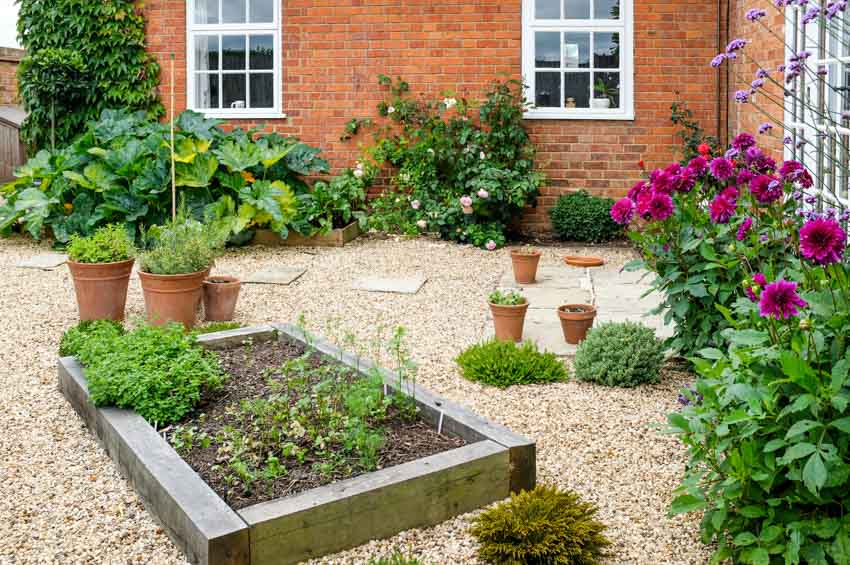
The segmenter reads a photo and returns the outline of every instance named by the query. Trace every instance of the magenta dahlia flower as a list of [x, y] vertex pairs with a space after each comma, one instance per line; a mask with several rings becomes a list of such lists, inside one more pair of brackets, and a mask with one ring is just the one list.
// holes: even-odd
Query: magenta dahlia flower
[[835, 219], [818, 218], [809, 221], [800, 230], [801, 255], [819, 265], [827, 265], [839, 262], [842, 258], [847, 244], [847, 235]]
[[723, 193], [716, 196], [709, 205], [710, 218], [712, 222], [722, 224], [728, 223], [736, 211], [737, 206], [737, 202], [735, 199], [724, 197]]
[[752, 302], [759, 302], [759, 297], [756, 291], [760, 292], [767, 284], [766, 277], [761, 273], [757, 273], [752, 277], [752, 281], [754, 286], [747, 287], [745, 290], [747, 295]]
[[708, 162], [705, 158], [701, 156], [697, 156], [692, 159], [687, 165], [687, 169], [691, 171], [698, 176], [703, 175], [708, 169]]
[[769, 175], [759, 175], [750, 182], [750, 190], [752, 194], [759, 203], [765, 204], [769, 204], [781, 198], [783, 194], [783, 187], [781, 181]]
[[675, 180], [674, 185], [677, 191], [686, 193], [691, 191], [694, 187], [696, 183], [698, 174], [688, 168], [683, 169]]
[[809, 304], [797, 294], [797, 283], [783, 280], [779, 280], [767, 285], [761, 293], [759, 305], [761, 317], [771, 317], [778, 320], [783, 319], [787, 319], [799, 315], [799, 309], [804, 308]]
[[784, 181], [798, 184], [804, 188], [810, 188], [813, 184], [813, 180], [810, 174], [800, 162], [796, 161], [785, 161], [781, 166], [779, 170], [779, 174]]
[[753, 220], [751, 217], [747, 217], [744, 221], [739, 227], [737, 232], [736, 239], [739, 241], [743, 241], [746, 237], [751, 229], [753, 224]]
[[674, 204], [672, 198], [667, 194], [663, 192], [655, 192], [650, 198], [647, 204], [647, 210], [649, 214], [654, 220], [661, 221], [668, 219], [673, 214], [674, 208]]
[[610, 212], [611, 218], [617, 223], [621, 225], [626, 225], [630, 223], [635, 213], [635, 203], [629, 198], [624, 198], [617, 201], [613, 206]]
[[660, 192], [668, 194], [672, 193], [676, 187], [676, 182], [679, 174], [668, 170], [664, 170], [662, 171], [658, 171], [651, 180], [652, 187], [656, 192]]
[[724, 181], [735, 175], [734, 165], [731, 160], [724, 157], [717, 157], [710, 162], [710, 172], [717, 180]]
[[756, 145], [756, 140], [751, 134], [744, 132], [737, 135], [731, 143], [732, 147], [741, 151], [745, 150]]
[[638, 200], [640, 195], [644, 193], [647, 189], [647, 185], [644, 181], [640, 181], [633, 186], [629, 191], [627, 195], [629, 199], [636, 203]]

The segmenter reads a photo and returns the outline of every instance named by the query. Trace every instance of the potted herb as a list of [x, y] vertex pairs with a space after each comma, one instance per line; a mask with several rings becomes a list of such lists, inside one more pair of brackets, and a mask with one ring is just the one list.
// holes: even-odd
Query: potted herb
[[68, 266], [74, 283], [80, 319], [84, 321], [106, 319], [120, 321], [124, 319], [128, 285], [134, 261], [135, 248], [132, 239], [122, 225], [110, 225], [99, 229], [87, 237], [72, 235], [67, 250], [69, 257]]
[[515, 280], [518, 284], [531, 284], [536, 282], [536, 275], [540, 259], [542, 254], [541, 251], [533, 249], [530, 245], [517, 250], [511, 250], [511, 256], [513, 269]]
[[522, 340], [524, 321], [529, 305], [527, 299], [515, 291], [502, 292], [497, 290], [489, 295], [489, 302], [494, 321], [496, 339], [506, 341], [518, 342]]
[[182, 213], [168, 224], [151, 228], [147, 235], [151, 243], [148, 250], [140, 255], [140, 275], [148, 319], [152, 324], [161, 325], [172, 321], [181, 322], [188, 330], [194, 326], [197, 311], [202, 299], [202, 287], [216, 257], [226, 241], [229, 232], [216, 223], [204, 225]]
[[596, 308], [592, 305], [580, 304], [569, 304], [559, 307], [558, 314], [560, 319], [565, 340], [570, 344], [579, 344], [584, 340], [588, 332], [593, 325], [597, 312]]
[[236, 278], [231, 276], [217, 275], [206, 279], [203, 284], [203, 292], [205, 321], [227, 322], [233, 319], [242, 283]]
[[597, 80], [594, 86], [595, 95], [592, 101], [592, 107], [598, 109], [607, 109], [613, 106], [615, 107], [615, 98], [618, 93], [618, 87], [609, 87], [600, 79]]

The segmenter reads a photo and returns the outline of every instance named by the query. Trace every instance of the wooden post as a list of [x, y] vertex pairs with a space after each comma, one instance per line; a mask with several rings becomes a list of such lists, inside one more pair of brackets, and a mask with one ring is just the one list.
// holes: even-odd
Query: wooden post
[[176, 221], [176, 210], [177, 201], [176, 178], [175, 149], [174, 119], [175, 99], [175, 57], [173, 51], [170, 56], [170, 140], [171, 162], [172, 205], [172, 221]]

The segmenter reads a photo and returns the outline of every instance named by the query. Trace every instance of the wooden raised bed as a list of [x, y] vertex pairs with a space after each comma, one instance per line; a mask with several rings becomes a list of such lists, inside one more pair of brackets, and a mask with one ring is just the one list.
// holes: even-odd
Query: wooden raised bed
[[313, 247], [341, 247], [358, 237], [362, 232], [359, 223], [355, 221], [344, 228], [334, 229], [329, 234], [306, 237], [291, 230], [288, 237], [284, 239], [274, 231], [261, 229], [257, 231], [252, 241], [255, 245], [278, 246], [285, 246], [292, 247], [296, 246]]
[[[90, 400], [82, 369], [72, 356], [59, 361], [59, 388], [143, 499], [145, 505], [192, 562], [206, 564], [290, 564], [332, 553], [411, 528], [429, 526], [507, 497], [510, 492], [533, 488], [536, 481], [536, 444], [416, 386], [415, 399], [423, 419], [446, 434], [462, 437], [468, 444], [452, 450], [234, 511], [204, 482], [158, 432], [136, 413], [113, 408], [96, 408]], [[238, 346], [249, 338], [255, 342], [285, 337], [306, 343], [307, 336], [289, 324], [240, 329], [201, 336], [198, 341], [212, 350]], [[365, 374], [374, 367], [369, 361], [351, 356], [329, 343], [310, 337], [310, 344], [320, 352]], [[386, 387], [395, 391], [399, 380], [393, 372], [382, 370]]]

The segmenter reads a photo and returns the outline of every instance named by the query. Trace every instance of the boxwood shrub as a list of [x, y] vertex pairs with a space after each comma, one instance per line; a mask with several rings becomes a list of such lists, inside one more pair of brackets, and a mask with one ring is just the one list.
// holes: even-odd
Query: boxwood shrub
[[658, 383], [661, 367], [664, 360], [664, 345], [650, 328], [633, 322], [607, 323], [590, 330], [586, 339], [578, 347], [574, 362], [574, 369], [576, 378], [583, 381], [589, 381], [608, 386], [625, 387], [633, 387], [646, 383]]
[[462, 375], [469, 380], [503, 388], [511, 386], [564, 381], [568, 379], [568, 374], [562, 362], [553, 354], [540, 352], [534, 344], [529, 342], [519, 345], [513, 342], [493, 340], [485, 343], [474, 345], [459, 355], [456, 360], [462, 371]]
[[610, 210], [614, 203], [611, 199], [592, 196], [584, 190], [562, 196], [558, 200], [555, 207], [550, 211], [550, 217], [555, 231], [561, 239], [569, 241], [595, 243], [607, 242], [622, 237], [624, 233], [624, 228], [613, 221], [610, 215]]

